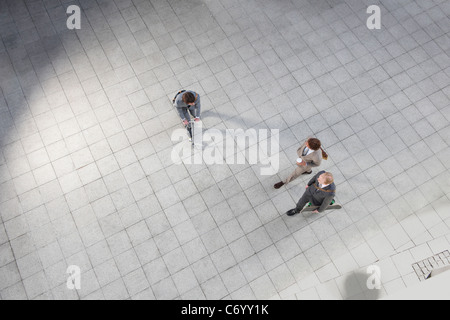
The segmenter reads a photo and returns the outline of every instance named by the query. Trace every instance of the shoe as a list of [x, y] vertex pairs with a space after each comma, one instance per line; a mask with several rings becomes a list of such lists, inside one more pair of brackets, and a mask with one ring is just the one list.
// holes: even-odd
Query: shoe
[[289, 216], [292, 216], [299, 213], [297, 210], [298, 209], [292, 209], [288, 211], [285, 213]]
[[281, 188], [284, 184], [284, 182], [279, 182], [275, 184], [274, 187], [276, 189], [277, 189]]
[[312, 174], [312, 171], [307, 171], [309, 172], [304, 172], [303, 175], [310, 174]]

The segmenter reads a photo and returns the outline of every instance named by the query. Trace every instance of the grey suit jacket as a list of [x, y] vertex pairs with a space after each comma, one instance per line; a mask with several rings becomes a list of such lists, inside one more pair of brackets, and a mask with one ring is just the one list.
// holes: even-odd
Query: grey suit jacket
[[303, 161], [307, 163], [307, 168], [317, 167], [321, 165], [322, 159], [322, 153], [320, 149], [311, 153], [310, 154], [306, 156], [302, 156], [303, 152], [306, 147], [306, 141], [297, 151], [298, 157], [302, 159]]

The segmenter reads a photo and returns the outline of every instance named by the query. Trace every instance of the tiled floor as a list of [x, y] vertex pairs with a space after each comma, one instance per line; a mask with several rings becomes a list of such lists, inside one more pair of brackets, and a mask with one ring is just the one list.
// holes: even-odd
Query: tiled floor
[[[307, 0], [276, 1], [198, 0], [116, 0], [112, 1], [0, 0], [0, 299], [361, 299], [380, 298], [419, 282], [411, 264], [450, 249], [450, 0], [413, 1]], [[182, 87], [201, 93], [204, 127], [220, 129], [280, 129], [280, 172], [274, 176], [260, 176], [259, 165], [176, 165], [171, 161], [172, 133], [182, 126], [170, 100]], [[343, 210], [287, 218], [283, 213], [292, 208], [301, 195], [307, 176], [277, 191], [272, 186], [292, 170], [297, 148], [310, 134], [321, 138], [330, 157], [321, 167], [334, 173]], [[381, 6], [382, 30], [368, 30], [366, 7], [374, 4]], [[81, 6], [81, 30], [68, 30], [66, 8], [71, 4]], [[81, 269], [81, 290], [69, 290], [66, 283], [70, 264]], [[381, 290], [369, 290], [367, 267], [375, 264], [381, 271]]]

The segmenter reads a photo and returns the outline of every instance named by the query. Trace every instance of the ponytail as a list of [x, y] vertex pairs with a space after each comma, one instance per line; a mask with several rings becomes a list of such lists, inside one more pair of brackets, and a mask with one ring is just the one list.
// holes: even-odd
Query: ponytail
[[322, 147], [320, 148], [322, 152], [322, 158], [325, 160], [329, 159], [328, 158], [328, 154], [324, 151]]

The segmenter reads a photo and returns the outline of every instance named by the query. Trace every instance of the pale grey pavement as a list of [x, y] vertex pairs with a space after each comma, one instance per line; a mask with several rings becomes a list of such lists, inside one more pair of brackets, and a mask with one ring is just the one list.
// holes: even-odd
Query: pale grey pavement
[[[290, 0], [168, 0], [61, 1], [57, 0], [0, 0], [0, 298], [10, 299], [378, 299], [419, 282], [413, 264], [450, 249], [450, 0]], [[170, 101], [179, 89], [190, 89], [201, 93], [204, 127], [221, 129], [280, 129], [280, 172], [274, 176], [260, 176], [259, 165], [176, 165], [171, 161], [172, 133], [182, 125]], [[296, 159], [296, 150], [308, 136], [320, 137], [330, 158], [321, 166], [335, 175], [341, 209], [316, 215], [284, 216], [300, 197], [309, 176], [305, 176], [276, 191], [272, 185], [288, 175]], [[368, 30], [366, 7], [374, 4], [381, 6], [382, 30]], [[72, 4], [81, 6], [81, 30], [68, 30], [66, 8]], [[81, 267], [81, 290], [68, 290], [66, 269], [72, 264]], [[367, 267], [375, 264], [381, 271], [381, 290], [369, 290]]]

